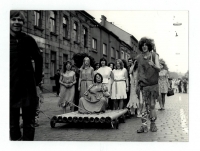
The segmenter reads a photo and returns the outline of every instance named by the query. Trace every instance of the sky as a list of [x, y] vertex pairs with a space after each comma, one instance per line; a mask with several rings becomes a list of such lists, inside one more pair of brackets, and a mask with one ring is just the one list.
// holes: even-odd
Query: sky
[[[86, 11], [94, 17], [97, 22], [101, 22], [101, 15], [106, 16], [108, 22], [113, 22], [117, 26], [131, 34], [139, 41], [143, 37], [148, 37], [154, 39], [156, 46], [156, 50], [159, 54], [160, 58], [164, 59], [167, 64], [169, 68], [169, 71], [174, 72], [180, 72], [184, 74], [188, 71], [188, 15], [188, 11]], [[172, 24], [178, 22], [183, 24], [180, 26], [175, 26]], [[177, 32], [177, 36], [175, 36]]]

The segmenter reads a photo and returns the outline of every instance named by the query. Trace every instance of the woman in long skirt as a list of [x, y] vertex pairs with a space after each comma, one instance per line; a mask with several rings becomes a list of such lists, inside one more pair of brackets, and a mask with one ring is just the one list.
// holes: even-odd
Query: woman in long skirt
[[72, 65], [70, 61], [67, 61], [65, 65], [64, 66], [64, 73], [62, 73], [60, 77], [60, 81], [59, 81], [61, 85], [60, 90], [60, 95], [59, 93], [60, 98], [58, 102], [58, 106], [63, 108], [63, 113], [66, 113], [66, 107], [70, 106], [70, 110], [73, 111], [74, 111], [74, 101], [75, 87], [76, 79], [75, 72], [71, 70]]

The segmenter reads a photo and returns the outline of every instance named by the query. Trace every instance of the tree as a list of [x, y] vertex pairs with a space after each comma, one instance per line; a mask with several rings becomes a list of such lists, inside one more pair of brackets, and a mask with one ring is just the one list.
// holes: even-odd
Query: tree
[[184, 77], [185, 75], [186, 79], [189, 79], [189, 69], [185, 74]]
[[86, 56], [87, 57], [90, 59], [90, 64], [94, 69], [95, 63], [95, 62], [94, 58], [90, 56], [86, 53], [77, 53], [73, 55], [73, 59], [76, 67], [77, 66], [79, 69], [83, 64], [83, 60]]
[[169, 70], [169, 77], [173, 79], [178, 79], [179, 77], [178, 73], [174, 72], [170, 72]]

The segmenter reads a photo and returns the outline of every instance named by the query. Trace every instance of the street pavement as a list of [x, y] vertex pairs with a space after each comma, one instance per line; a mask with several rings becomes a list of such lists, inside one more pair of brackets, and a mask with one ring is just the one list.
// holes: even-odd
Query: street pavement
[[[44, 93], [44, 103], [41, 104], [41, 111], [39, 121], [39, 127], [36, 127], [35, 136], [35, 141], [113, 141], [146, 142], [189, 142], [188, 127], [189, 126], [188, 119], [188, 94], [178, 93], [170, 97], [166, 97], [166, 101], [165, 110], [159, 111], [159, 103], [156, 104], [157, 114], [158, 117], [156, 123], [158, 128], [158, 132], [153, 132], [149, 131], [148, 133], [142, 133], [138, 134], [136, 131], [141, 125], [141, 119], [136, 117], [127, 118], [124, 123], [120, 123], [118, 129], [104, 128], [95, 126], [91, 127], [92, 126], [80, 127], [74, 126], [61, 123], [56, 123], [55, 129], [50, 127], [50, 121], [47, 116], [51, 118], [55, 115], [62, 114], [62, 109], [57, 106], [58, 98], [54, 94], [48, 93]], [[148, 120], [148, 126], [150, 123]]]

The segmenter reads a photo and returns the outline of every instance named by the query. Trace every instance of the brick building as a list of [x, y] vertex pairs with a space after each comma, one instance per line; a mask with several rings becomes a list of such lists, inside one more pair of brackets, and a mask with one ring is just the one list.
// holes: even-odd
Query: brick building
[[91, 30], [90, 26], [95, 26], [96, 22], [94, 22], [94, 18], [90, 15], [84, 11], [49, 11], [51, 10], [45, 11], [39, 11], [29, 10], [24, 12], [26, 18], [26, 22], [23, 31], [27, 33], [33, 37], [36, 41], [43, 54], [43, 68], [45, 76], [44, 79], [44, 84], [47, 88], [51, 89], [55, 82], [49, 79], [55, 74], [57, 69], [62, 69], [63, 63], [64, 62], [71, 59], [74, 53], [83, 52], [88, 53], [91, 47]]
[[22, 31], [32, 36], [36, 41], [38, 45], [41, 50], [43, 57], [43, 70], [45, 75], [44, 78], [44, 86], [50, 90], [52, 90], [52, 86], [55, 86], [55, 81], [49, 79], [55, 74], [57, 69], [63, 69], [63, 63], [70, 59], [73, 62], [72, 58], [74, 53], [83, 52], [87, 53], [93, 57], [97, 63], [101, 57], [105, 57], [108, 62], [114, 62], [117, 58], [128, 59], [133, 53], [134, 47], [129, 44], [122, 39], [120, 35], [118, 35], [109, 29], [95, 21], [91, 15], [84, 11], [79, 11], [45, 10], [24, 10], [26, 21]]
[[120, 47], [121, 57], [122, 58], [126, 59], [130, 57], [130, 56], [134, 58], [139, 52], [138, 51], [138, 41], [134, 36], [120, 28], [115, 25], [111, 22], [108, 22], [106, 17], [103, 14], [101, 17], [101, 22], [100, 24], [104, 27], [106, 28], [117, 36], [120, 37], [121, 40], [129, 46], [130, 47], [125, 47], [124, 44]]

